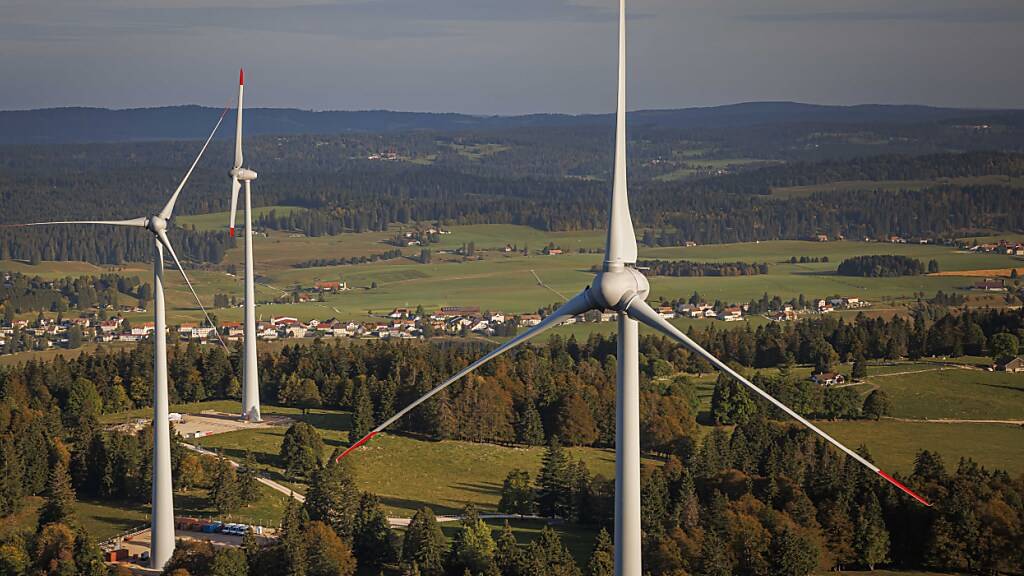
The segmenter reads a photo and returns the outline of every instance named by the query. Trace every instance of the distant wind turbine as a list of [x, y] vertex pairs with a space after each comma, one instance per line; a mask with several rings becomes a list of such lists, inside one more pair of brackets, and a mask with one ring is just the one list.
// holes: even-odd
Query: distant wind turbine
[[160, 212], [154, 215], [127, 220], [103, 221], [66, 221], [25, 224], [21, 226], [76, 224], [110, 225], [143, 228], [152, 233], [154, 238], [154, 330], [153, 441], [152, 501], [150, 562], [153, 569], [162, 569], [174, 552], [175, 544], [169, 420], [165, 299], [163, 279], [165, 249], [169, 253], [211, 326], [216, 327], [196, 293], [167, 236], [166, 231], [178, 197], [222, 122], [226, 113], [226, 107], [188, 171], [167, 203]]
[[243, 125], [244, 69], [239, 72], [238, 100], [237, 105], [234, 164], [229, 174], [232, 180], [231, 210], [229, 233], [234, 238], [237, 201], [240, 188], [243, 181], [245, 188], [245, 225], [244, 229], [245, 275], [243, 381], [241, 418], [253, 422], [261, 421], [257, 359], [254, 272], [252, 237], [251, 182], [257, 178], [257, 173], [244, 167], [242, 135]]
[[758, 387], [700, 346], [660, 316], [645, 300], [649, 292], [649, 282], [636, 267], [637, 245], [630, 215], [627, 192], [626, 119], [626, 23], [625, 0], [620, 0], [618, 96], [614, 180], [610, 203], [607, 240], [603, 267], [591, 284], [531, 329], [505, 343], [471, 364], [378, 426], [340, 455], [339, 460], [374, 437], [403, 416], [456, 381], [498, 356], [522, 344], [549, 329], [591, 310], [613, 311], [618, 313], [617, 357], [615, 516], [615, 575], [620, 576], [641, 576], [641, 509], [638, 321], [674, 339], [786, 413], [855, 460], [879, 475], [924, 505], [930, 505], [927, 501]]

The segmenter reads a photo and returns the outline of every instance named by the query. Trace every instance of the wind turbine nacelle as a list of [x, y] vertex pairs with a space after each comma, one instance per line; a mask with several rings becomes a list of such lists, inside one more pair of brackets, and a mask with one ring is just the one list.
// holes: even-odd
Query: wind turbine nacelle
[[631, 267], [620, 267], [598, 273], [589, 289], [590, 294], [596, 304], [607, 310], [625, 311], [636, 298], [646, 301], [650, 288], [648, 280], [641, 272]]
[[155, 234], [166, 231], [168, 227], [168, 220], [158, 215], [154, 215], [147, 218], [145, 228]]
[[253, 170], [242, 168], [231, 170], [230, 175], [240, 181], [251, 181], [257, 179], [257, 173]]

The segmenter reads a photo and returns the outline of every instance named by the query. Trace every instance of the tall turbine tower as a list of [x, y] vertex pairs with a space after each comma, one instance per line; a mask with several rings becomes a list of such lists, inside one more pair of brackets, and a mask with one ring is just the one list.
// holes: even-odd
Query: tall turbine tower
[[153, 406], [153, 450], [151, 536], [150, 564], [152, 569], [162, 569], [174, 552], [175, 543], [168, 396], [167, 355], [165, 302], [163, 285], [164, 250], [170, 255], [211, 326], [214, 326], [186, 274], [166, 234], [167, 228], [177, 199], [220, 125], [227, 110], [226, 108], [194, 161], [168, 202], [159, 213], [146, 217], [116, 221], [69, 221], [34, 223], [24, 226], [33, 226], [63, 224], [89, 224], [123, 226], [144, 228], [153, 234], [154, 240], [153, 268], [154, 272], [154, 319], [155, 329], [153, 333], [154, 363]]
[[244, 262], [245, 266], [244, 338], [242, 407], [241, 418], [253, 422], [261, 422], [256, 339], [256, 327], [253, 260], [251, 198], [251, 181], [257, 179], [257, 173], [243, 167], [242, 125], [243, 115], [244, 69], [239, 72], [238, 100], [237, 105], [234, 166], [229, 173], [232, 179], [232, 192], [229, 234], [235, 237], [235, 223], [237, 200], [242, 181], [244, 182], [245, 192]]
[[642, 323], [674, 339], [786, 413], [858, 462], [867, 467], [926, 506], [928, 502], [874, 465], [827, 434], [740, 375], [662, 318], [645, 301], [649, 291], [649, 281], [636, 269], [637, 247], [629, 212], [626, 173], [626, 117], [625, 0], [620, 0], [618, 96], [614, 182], [610, 200], [608, 233], [603, 268], [589, 285], [537, 325], [507, 342], [468, 366], [378, 426], [340, 455], [341, 459], [371, 439], [410, 411], [458, 380], [499, 355], [568, 320], [591, 310], [606, 310], [618, 313], [618, 358], [616, 420], [616, 486], [615, 509], [615, 575], [620, 576], [638, 576], [642, 575], [641, 556], [641, 532], [638, 323]]

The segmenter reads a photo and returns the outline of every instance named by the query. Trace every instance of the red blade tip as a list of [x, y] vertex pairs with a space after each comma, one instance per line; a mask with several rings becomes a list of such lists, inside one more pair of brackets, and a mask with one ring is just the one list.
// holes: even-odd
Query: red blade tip
[[371, 432], [351, 446], [342, 453], [336, 458], [335, 462], [339, 462], [343, 458], [364, 444], [375, 436], [378, 432]]
[[235, 235], [235, 231], [234, 227], [232, 227], [229, 229], [229, 233], [230, 237], [234, 237]]
[[244, 85], [244, 68], [240, 68], [239, 77], [239, 85]]
[[891, 476], [882, 470], [878, 470], [878, 474], [884, 478], [889, 482], [922, 504], [928, 507], [932, 506], [929, 502], [902, 483]]

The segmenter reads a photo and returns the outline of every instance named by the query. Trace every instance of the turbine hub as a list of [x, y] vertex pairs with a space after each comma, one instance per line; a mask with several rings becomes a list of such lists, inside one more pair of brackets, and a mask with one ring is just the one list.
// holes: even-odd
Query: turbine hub
[[148, 217], [145, 228], [155, 234], [168, 230], [168, 220], [158, 215], [155, 215]]
[[251, 181], [257, 179], [257, 173], [252, 170], [244, 168], [235, 168], [230, 171], [229, 175], [236, 179], [240, 181]]
[[605, 309], [620, 312], [625, 312], [636, 297], [646, 301], [650, 288], [649, 283], [645, 276], [633, 267], [619, 266], [611, 266], [606, 270], [597, 274], [590, 288], [590, 292], [597, 305]]

